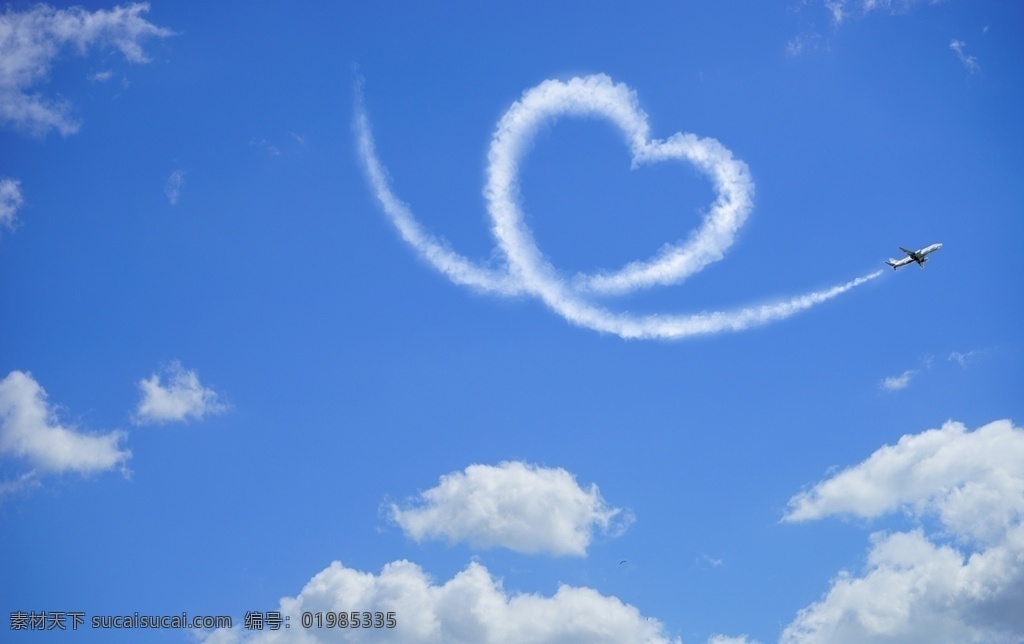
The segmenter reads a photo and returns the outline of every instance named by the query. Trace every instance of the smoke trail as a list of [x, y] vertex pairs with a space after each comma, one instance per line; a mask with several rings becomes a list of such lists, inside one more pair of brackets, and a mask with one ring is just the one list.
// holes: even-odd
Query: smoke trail
[[[881, 274], [881, 270], [832, 288], [799, 296], [782, 302], [726, 312], [674, 315], [640, 315], [614, 312], [590, 302], [592, 293], [621, 294], [652, 286], [676, 284], [723, 257], [752, 208], [754, 186], [747, 166], [716, 140], [678, 133], [664, 140], [650, 140], [646, 114], [639, 107], [634, 91], [602, 74], [563, 81], [549, 80], [531, 89], [511, 106], [498, 124], [489, 150], [485, 196], [493, 233], [506, 265], [496, 269], [469, 260], [423, 229], [410, 210], [392, 191], [386, 170], [378, 159], [363, 100], [361, 83], [357, 85], [354, 127], [361, 157], [374, 194], [400, 234], [427, 261], [455, 283], [503, 295], [532, 294], [573, 324], [629, 338], [672, 339], [731, 330], [736, 331], [787, 317], [839, 295]], [[656, 257], [631, 263], [614, 272], [581, 274], [570, 280], [559, 274], [538, 248], [518, 204], [518, 167], [541, 125], [563, 115], [607, 118], [619, 127], [632, 154], [632, 167], [669, 160], [684, 160], [692, 163], [712, 181], [718, 195], [698, 229], [685, 239], [667, 246]]]

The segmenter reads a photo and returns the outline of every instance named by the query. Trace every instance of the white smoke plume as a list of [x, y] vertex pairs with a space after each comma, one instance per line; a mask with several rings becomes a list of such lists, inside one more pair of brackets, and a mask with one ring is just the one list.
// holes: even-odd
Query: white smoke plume
[[[634, 91], [602, 74], [568, 80], [548, 80], [525, 92], [522, 98], [513, 104], [499, 122], [489, 150], [485, 197], [495, 239], [506, 264], [496, 268], [477, 263], [451, 250], [446, 243], [427, 232], [391, 188], [386, 170], [377, 156], [368, 116], [363, 105], [361, 85], [358, 89], [354, 126], [360, 154], [373, 190], [384, 211], [403, 237], [425, 260], [456, 283], [505, 296], [527, 294], [536, 297], [573, 324], [627, 338], [672, 339], [731, 330], [736, 331], [782, 319], [841, 294], [881, 274], [881, 270], [831, 288], [791, 298], [781, 302], [729, 311], [694, 314], [646, 315], [614, 312], [592, 302], [593, 294], [616, 295], [654, 286], [676, 284], [723, 257], [751, 210], [754, 187], [747, 166], [716, 140], [678, 133], [664, 140], [651, 140], [647, 116], [640, 108]], [[683, 160], [694, 164], [713, 183], [718, 195], [699, 228], [685, 240], [665, 246], [657, 256], [629, 264], [617, 271], [567, 278], [556, 271], [537, 246], [518, 204], [518, 167], [541, 125], [563, 115], [606, 118], [621, 129], [632, 154], [632, 167], [669, 160]]]

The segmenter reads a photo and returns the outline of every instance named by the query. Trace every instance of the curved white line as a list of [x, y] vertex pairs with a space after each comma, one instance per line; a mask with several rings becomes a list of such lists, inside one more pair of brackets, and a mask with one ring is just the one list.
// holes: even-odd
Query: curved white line
[[355, 124], [360, 154], [372, 188], [385, 213], [396, 227], [403, 239], [418, 251], [423, 258], [455, 283], [465, 285], [485, 291], [506, 295], [514, 295], [522, 292], [521, 284], [512, 278], [506, 270], [495, 270], [473, 262], [449, 249], [446, 243], [435, 238], [422, 228], [405, 203], [396, 197], [390, 187], [386, 170], [378, 159], [368, 120], [361, 106], [357, 108]]
[[[612, 312], [589, 301], [591, 293], [620, 294], [642, 288], [677, 283], [723, 257], [752, 208], [753, 183], [746, 165], [716, 140], [678, 133], [665, 140], [650, 140], [646, 114], [639, 108], [635, 92], [602, 74], [564, 81], [548, 80], [524, 93], [498, 123], [488, 156], [487, 183], [484, 192], [494, 236], [507, 262], [501, 271], [476, 263], [453, 251], [422, 228], [409, 209], [391, 190], [386, 171], [378, 158], [359, 86], [354, 125], [360, 155], [376, 197], [404, 240], [427, 261], [454, 282], [501, 295], [533, 294], [573, 324], [629, 338], [669, 339], [741, 329], [785, 318], [832, 298], [882, 274], [882, 270], [832, 288], [798, 296], [782, 302], [725, 312], [675, 315], [640, 315]], [[630, 263], [618, 271], [564, 278], [551, 266], [537, 246], [518, 205], [518, 166], [541, 125], [562, 115], [603, 117], [620, 127], [633, 156], [633, 166], [669, 160], [686, 160], [697, 166], [713, 183], [718, 194], [700, 227], [685, 240], [671, 245], [651, 259]]]

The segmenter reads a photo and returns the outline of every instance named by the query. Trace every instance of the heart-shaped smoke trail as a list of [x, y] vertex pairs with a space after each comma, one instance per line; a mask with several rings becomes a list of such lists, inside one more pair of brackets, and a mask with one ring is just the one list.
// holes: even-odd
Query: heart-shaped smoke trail
[[[609, 310], [592, 302], [593, 294], [621, 294], [647, 287], [677, 283], [723, 257], [752, 208], [753, 185], [747, 166], [716, 140], [678, 133], [664, 140], [651, 140], [646, 115], [639, 107], [634, 91], [602, 74], [568, 80], [548, 80], [525, 92], [522, 98], [511, 106], [497, 126], [489, 152], [485, 195], [495, 238], [506, 265], [493, 269], [452, 251], [445, 242], [426, 232], [406, 205], [392, 193], [386, 171], [377, 156], [359, 85], [354, 125], [359, 151], [371, 186], [384, 211], [403, 237], [424, 259], [456, 283], [506, 296], [528, 294], [539, 297], [547, 306], [574, 324], [628, 338], [653, 338], [668, 339], [742, 329], [785, 318], [838, 295], [882, 274], [882, 270], [828, 289], [794, 297], [781, 302], [723, 312], [645, 316]], [[566, 278], [551, 266], [537, 246], [518, 204], [518, 167], [541, 125], [563, 115], [607, 118], [621, 129], [632, 154], [633, 166], [663, 161], [684, 160], [692, 163], [713, 182], [717, 196], [700, 227], [685, 240], [664, 247], [657, 256], [629, 264], [617, 271]]]

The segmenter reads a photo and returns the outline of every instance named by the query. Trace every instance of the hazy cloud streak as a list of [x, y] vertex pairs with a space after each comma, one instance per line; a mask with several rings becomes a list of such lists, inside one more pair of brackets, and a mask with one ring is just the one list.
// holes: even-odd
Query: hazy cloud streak
[[[675, 284], [723, 257], [752, 207], [753, 184], [745, 164], [733, 158], [730, 151], [713, 139], [678, 133], [664, 140], [650, 140], [646, 114], [639, 108], [634, 91], [602, 74], [563, 81], [548, 80], [524, 93], [499, 122], [489, 152], [485, 196], [493, 224], [491, 229], [507, 265], [497, 270], [477, 264], [448, 249], [446, 244], [427, 233], [391, 189], [386, 171], [378, 158], [359, 87], [354, 124], [359, 150], [370, 184], [384, 211], [403, 237], [424, 259], [456, 283], [504, 295], [532, 294], [574, 324], [624, 337], [670, 339], [742, 329], [785, 318], [833, 297], [880, 275], [880, 271], [825, 290], [766, 305], [730, 311], [683, 315], [642, 315], [613, 312], [591, 302], [592, 293], [622, 294], [650, 286]], [[629, 264], [618, 271], [566, 278], [558, 274], [538, 248], [518, 204], [518, 166], [540, 126], [563, 115], [606, 118], [620, 127], [631, 151], [633, 168], [649, 163], [680, 160], [692, 163], [711, 180], [718, 194], [699, 229], [682, 241], [667, 246], [654, 258]]]

